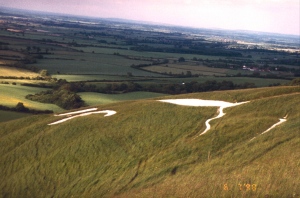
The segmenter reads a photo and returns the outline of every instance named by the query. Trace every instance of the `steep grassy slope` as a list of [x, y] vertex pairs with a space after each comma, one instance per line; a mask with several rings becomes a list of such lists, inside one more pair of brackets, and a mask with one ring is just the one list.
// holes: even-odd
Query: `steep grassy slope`
[[[98, 106], [99, 110], [114, 110], [118, 113], [108, 118], [98, 114], [83, 117], [79, 117], [57, 125], [46, 125], [60, 118], [51, 115], [33, 116], [0, 124], [0, 192], [2, 197], [157, 197], [300, 197], [300, 109], [299, 105], [300, 87], [297, 87], [279, 87], [179, 95], [175, 97], [168, 96], [167, 98], [191, 98], [224, 100], [230, 102], [252, 101], [242, 105], [225, 109], [225, 116], [211, 122], [212, 129], [202, 136], [198, 136], [205, 128], [205, 121], [217, 114], [217, 107], [189, 107], [163, 103], [153, 100], [131, 101]], [[287, 121], [267, 133], [259, 135], [287, 115]]]

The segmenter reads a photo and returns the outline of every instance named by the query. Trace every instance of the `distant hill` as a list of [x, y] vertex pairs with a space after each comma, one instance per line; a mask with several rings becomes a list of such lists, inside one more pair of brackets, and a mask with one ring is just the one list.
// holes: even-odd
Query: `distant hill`
[[[31, 116], [16, 120], [0, 123], [0, 197], [300, 197], [300, 86], [289, 86], [200, 93], [162, 97], [154, 99], [122, 102], [99, 106], [77, 114], [82, 115], [72, 119], [72, 114], [59, 116], [49, 115]], [[205, 121], [218, 115], [218, 107], [201, 107], [183, 106], [160, 102], [159, 99], [176, 99], [188, 98], [234, 102], [250, 101], [247, 103], [223, 109], [226, 116], [210, 121], [211, 129], [203, 135], [199, 135], [205, 128]], [[117, 113], [108, 117], [102, 114], [104, 110], [111, 110]], [[49, 124], [64, 118], [71, 118], [64, 122], [52, 125]], [[280, 119], [287, 120], [271, 129]], [[82, 113], [94, 112], [94, 114], [83, 116]]]

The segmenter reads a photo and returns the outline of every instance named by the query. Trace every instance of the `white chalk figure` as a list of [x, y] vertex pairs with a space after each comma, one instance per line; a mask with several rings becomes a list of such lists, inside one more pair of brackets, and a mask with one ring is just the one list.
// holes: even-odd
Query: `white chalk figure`
[[[259, 136], [268, 132], [279, 125], [287, 121], [287, 116], [289, 115], [284, 116], [286, 117], [280, 118], [279, 117], [279, 122], [276, 123], [266, 130], [259, 135]], [[256, 137], [255, 137], [250, 140], [250, 141], [254, 140]]]
[[[186, 106], [203, 107], [219, 107], [217, 116], [209, 119], [205, 121], [206, 128], [203, 132], [199, 134], [199, 136], [203, 135], [209, 131], [211, 127], [212, 126], [208, 123], [211, 121], [222, 117], [226, 114], [222, 111], [226, 108], [236, 106], [247, 103], [250, 101], [232, 103], [223, 101], [210, 100], [192, 99], [168, 99], [164, 100], [158, 100], [161, 102], [169, 103], [173, 104]], [[104, 117], [108, 116], [112, 116], [118, 112], [111, 110], [109, 110], [95, 111], [99, 109], [97, 108], [92, 108], [88, 109], [82, 110], [72, 112], [55, 115], [56, 116], [66, 116], [68, 117], [49, 124], [47, 125], [54, 125], [59, 124], [72, 119], [79, 117], [87, 116], [93, 114], [105, 114]], [[266, 133], [282, 123], [287, 121], [287, 114], [284, 118], [280, 118], [278, 122], [259, 135]], [[255, 137], [250, 140], [251, 141], [257, 137]]]
[[96, 111], [99, 108], [91, 108], [89, 109], [81, 110], [67, 113], [55, 115], [56, 116], [68, 116], [68, 117], [52, 123], [48, 124], [49, 125], [54, 125], [62, 123], [69, 120], [73, 119], [77, 117], [81, 117], [86, 116], [93, 114], [105, 114], [104, 117], [109, 116], [111, 116], [117, 113], [118, 112], [110, 110]]
[[192, 99], [168, 99], [164, 100], [158, 100], [161, 102], [171, 103], [174, 104], [187, 106], [204, 107], [220, 107], [218, 110], [218, 116], [214, 117], [209, 119], [205, 122], [206, 128], [199, 136], [200, 136], [206, 133], [211, 127], [209, 123], [212, 120], [223, 117], [225, 114], [223, 111], [224, 107], [225, 108], [231, 107], [243, 104], [249, 102], [249, 101], [237, 103], [233, 103], [222, 101], [210, 100]]

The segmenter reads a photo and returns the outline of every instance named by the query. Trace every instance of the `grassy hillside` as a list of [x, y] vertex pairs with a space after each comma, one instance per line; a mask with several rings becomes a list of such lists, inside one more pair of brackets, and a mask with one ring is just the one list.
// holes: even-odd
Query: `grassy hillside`
[[[236, 107], [226, 108], [224, 117], [211, 121], [212, 128], [204, 135], [198, 136], [205, 128], [205, 121], [217, 115], [217, 107], [190, 107], [158, 102], [154, 99], [114, 103], [98, 106], [99, 110], [114, 110], [118, 114], [108, 117], [98, 114], [75, 118], [60, 124], [50, 126], [47, 124], [61, 119], [52, 115], [32, 116], [13, 121], [0, 123], [0, 197], [7, 197], [300, 197], [300, 108], [299, 103], [300, 91], [299, 87], [280, 87], [201, 93], [163, 97], [165, 98], [193, 98], [219, 100], [231, 102], [251, 101]], [[286, 115], [287, 121], [268, 132], [260, 135]]]

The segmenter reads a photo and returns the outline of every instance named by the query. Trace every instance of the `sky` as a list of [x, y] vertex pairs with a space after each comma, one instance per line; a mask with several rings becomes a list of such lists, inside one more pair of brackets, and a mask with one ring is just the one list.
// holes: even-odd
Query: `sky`
[[162, 23], [166, 24], [200, 28], [216, 28], [236, 30], [246, 30], [268, 32], [287, 34], [300, 35], [300, 0], [8, 0], [0, 0], [0, 6], [33, 10], [53, 12], [57, 13], [72, 14], [84, 16], [91, 16], [105, 18], [119, 18]]

